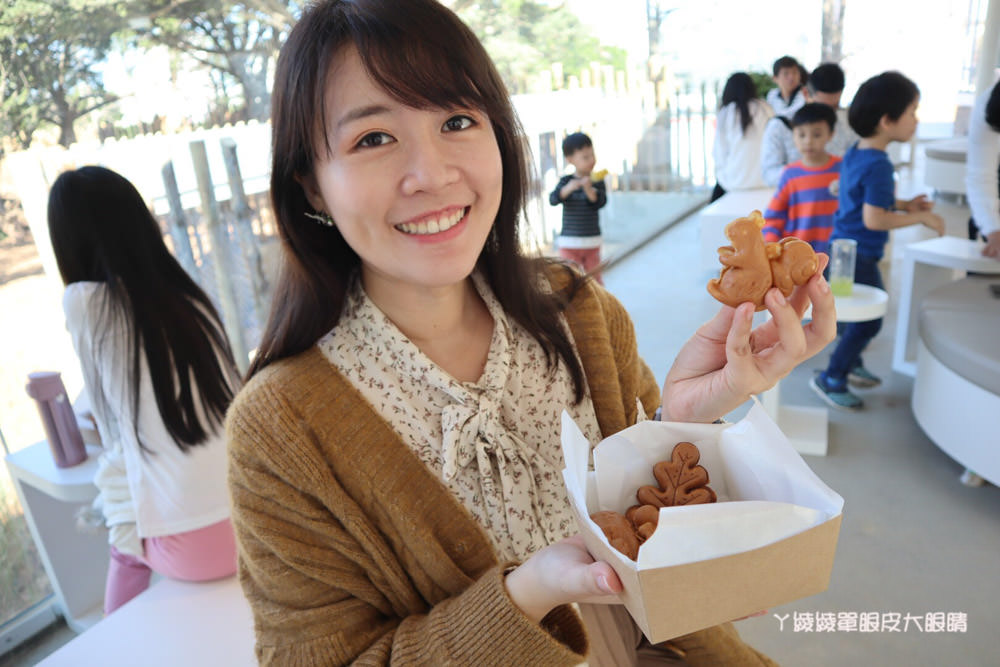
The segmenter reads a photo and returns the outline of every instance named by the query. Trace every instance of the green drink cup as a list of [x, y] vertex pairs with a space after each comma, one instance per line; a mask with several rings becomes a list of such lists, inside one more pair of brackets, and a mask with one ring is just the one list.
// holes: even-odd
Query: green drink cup
[[830, 254], [829, 282], [834, 296], [845, 297], [851, 296], [853, 291], [857, 246], [857, 242], [852, 239], [837, 239], [831, 242]]

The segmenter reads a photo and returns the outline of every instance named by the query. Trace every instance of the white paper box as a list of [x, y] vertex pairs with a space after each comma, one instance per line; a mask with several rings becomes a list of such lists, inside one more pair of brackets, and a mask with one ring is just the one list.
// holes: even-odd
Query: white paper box
[[[593, 451], [594, 471], [588, 471], [590, 444], [566, 412], [561, 420], [565, 484], [586, 545], [595, 558], [609, 562], [625, 585], [621, 599], [650, 642], [656, 643], [821, 592], [829, 585], [844, 499], [824, 484], [810, 469], [758, 403], [739, 423], [716, 425], [645, 421], [603, 440]], [[657, 484], [651, 469], [659, 461], [668, 460], [675, 445], [682, 441], [693, 442], [701, 452], [700, 464], [707, 469], [718, 503], [662, 508], [655, 533], [642, 546], [636, 563], [611, 547], [600, 528], [588, 516], [598, 510], [622, 512], [636, 503], [635, 492], [640, 486]]]

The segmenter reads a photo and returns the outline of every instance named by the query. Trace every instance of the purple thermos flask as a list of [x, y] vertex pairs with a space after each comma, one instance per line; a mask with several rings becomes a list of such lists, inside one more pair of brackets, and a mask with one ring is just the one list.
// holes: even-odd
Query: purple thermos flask
[[35, 372], [29, 374], [26, 389], [29, 396], [36, 400], [51, 451], [57, 467], [69, 467], [81, 463], [87, 459], [86, 448], [64, 385], [58, 372]]

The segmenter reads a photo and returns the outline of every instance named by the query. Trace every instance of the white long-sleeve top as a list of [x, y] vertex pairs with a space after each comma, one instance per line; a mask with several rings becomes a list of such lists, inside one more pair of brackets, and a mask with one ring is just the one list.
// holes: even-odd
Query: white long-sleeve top
[[768, 104], [776, 114], [786, 116], [790, 118], [794, 113], [806, 103], [803, 87], [800, 86], [795, 92], [790, 100], [786, 101], [781, 94], [780, 88], [776, 87], [767, 92], [765, 99]]
[[744, 132], [741, 125], [740, 113], [736, 103], [727, 104], [717, 113], [716, 131], [713, 153], [717, 183], [726, 191], [759, 188], [764, 186], [760, 170], [761, 144], [765, 127], [772, 114], [770, 107], [762, 100], [754, 99], [749, 105], [752, 120]]
[[986, 123], [985, 112], [986, 104], [992, 89], [976, 98], [970, 115], [966, 169], [966, 182], [967, 196], [973, 219], [983, 236], [1000, 230], [1000, 193], [998, 193], [998, 170], [1000, 170], [1000, 133], [993, 129]]
[[[100, 458], [95, 483], [99, 490], [98, 504], [110, 529], [109, 542], [125, 553], [142, 554], [141, 538], [164, 536], [199, 529], [226, 519], [230, 513], [226, 480], [226, 447], [222, 427], [204, 443], [191, 447], [186, 454], [175, 444], [160, 416], [145, 357], [141, 355], [138, 415], [134, 417], [128, 378], [130, 355], [124, 323], [107, 321], [101, 308], [107, 289], [104, 283], [78, 282], [68, 285], [64, 293], [63, 304], [67, 326], [82, 367], [84, 381], [105, 449]], [[140, 440], [148, 451], [141, 451]]]
[[[792, 130], [777, 118], [773, 118], [766, 126], [763, 137], [761, 151], [761, 171], [765, 185], [775, 187], [780, 180], [781, 174], [785, 166], [801, 159], [801, 155], [795, 145]], [[848, 122], [847, 110], [843, 108], [836, 108], [837, 119], [833, 134], [825, 149], [831, 154], [842, 158], [849, 147], [858, 141], [859, 137], [850, 126]]]

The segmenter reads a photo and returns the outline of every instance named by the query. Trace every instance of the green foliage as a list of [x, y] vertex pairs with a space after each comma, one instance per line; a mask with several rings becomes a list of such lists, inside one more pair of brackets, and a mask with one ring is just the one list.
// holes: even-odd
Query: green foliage
[[748, 73], [754, 83], [759, 98], [765, 98], [768, 92], [772, 89], [777, 87], [777, 84], [775, 83], [771, 74], [763, 71], [749, 71]]
[[480, 2], [456, 2], [453, 6], [459, 15], [472, 29], [484, 44], [512, 93], [525, 92], [530, 79], [555, 63], [562, 63], [564, 76], [577, 75], [593, 62], [625, 69], [626, 55], [623, 49], [603, 45], [580, 21], [569, 9], [562, 5], [554, 7], [531, 0], [485, 0]]
[[35, 131], [45, 122], [60, 127], [60, 143], [66, 147], [75, 140], [73, 125], [76, 119], [113, 101], [114, 97], [104, 90], [102, 78], [95, 65], [104, 60], [111, 45], [112, 35], [124, 25], [120, 16], [100, 0], [7, 0], [7, 6], [0, 14], [0, 90], [3, 96], [0, 102], [0, 128], [18, 148], [29, 145]]
[[52, 592], [50, 585], [41, 564], [41, 560], [28, 529], [25, 518], [16, 503], [16, 498], [7, 484], [0, 482], [0, 552], [3, 556], [0, 566], [0, 625], [10, 620], [26, 608], [36, 603]]

